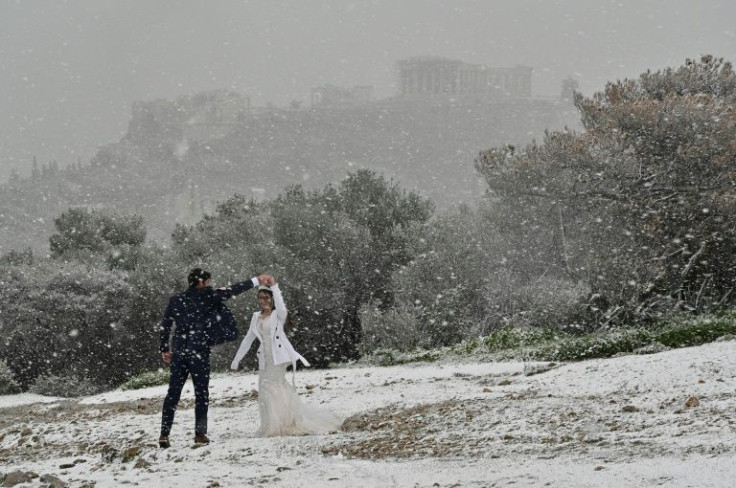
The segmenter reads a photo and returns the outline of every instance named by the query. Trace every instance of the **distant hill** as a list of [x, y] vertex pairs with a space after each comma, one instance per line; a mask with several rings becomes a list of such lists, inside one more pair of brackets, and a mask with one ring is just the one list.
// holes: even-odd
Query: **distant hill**
[[135, 103], [127, 134], [118, 142], [101, 147], [89, 164], [61, 170], [55, 167], [36, 171], [30, 179], [14, 179], [0, 187], [0, 253], [28, 247], [45, 252], [55, 217], [72, 206], [107, 208], [144, 215], [149, 228], [149, 237], [160, 242], [167, 240], [176, 222], [193, 223], [235, 192], [256, 199], [271, 198], [289, 185], [301, 184], [314, 189], [340, 180], [349, 172], [363, 167], [376, 170], [433, 199], [441, 210], [460, 203], [474, 203], [486, 189], [473, 170], [473, 160], [481, 149], [504, 144], [523, 144], [540, 137], [546, 129], [578, 126], [577, 112], [568, 101], [521, 98], [500, 100], [390, 99], [345, 108], [277, 109], [251, 109], [243, 97], [226, 91], [215, 91], [177, 99]]

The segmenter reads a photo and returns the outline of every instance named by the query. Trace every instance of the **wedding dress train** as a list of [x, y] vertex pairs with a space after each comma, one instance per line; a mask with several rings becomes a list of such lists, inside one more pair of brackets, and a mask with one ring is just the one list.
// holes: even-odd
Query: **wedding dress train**
[[294, 386], [286, 380], [286, 370], [288, 363], [273, 365], [270, 328], [273, 320], [259, 318], [257, 326], [264, 343], [262, 349], [265, 355], [265, 368], [259, 372], [259, 395], [258, 399], [261, 424], [255, 435], [259, 437], [263, 437], [325, 433], [337, 431], [341, 424], [341, 420], [332, 412], [305, 404], [300, 398]]

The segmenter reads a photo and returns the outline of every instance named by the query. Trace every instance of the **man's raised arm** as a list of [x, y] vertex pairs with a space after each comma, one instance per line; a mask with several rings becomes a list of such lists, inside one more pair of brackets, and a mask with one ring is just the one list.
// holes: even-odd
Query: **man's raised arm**
[[215, 291], [221, 300], [226, 300], [230, 298], [262, 284], [269, 285], [276, 282], [272, 276], [263, 274], [241, 282], [236, 283], [232, 286], [219, 288]]

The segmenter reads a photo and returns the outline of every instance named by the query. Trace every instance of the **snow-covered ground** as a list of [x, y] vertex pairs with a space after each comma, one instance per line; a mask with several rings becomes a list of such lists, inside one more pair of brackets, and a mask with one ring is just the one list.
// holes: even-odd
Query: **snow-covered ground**
[[251, 437], [258, 425], [255, 374], [215, 375], [211, 381], [210, 446], [192, 448], [193, 411], [191, 383], [184, 391], [168, 451], [157, 448], [161, 401], [166, 387], [111, 392], [74, 401], [23, 395], [0, 397], [0, 473], [31, 472], [40, 477], [19, 486], [41, 486], [40, 482], [64, 482], [71, 486], [143, 486], [186, 487], [229, 486], [336, 487], [478, 487], [503, 486], [618, 487], [633, 486], [702, 487], [732, 487], [736, 480], [736, 342], [724, 342], [644, 356], [630, 356], [557, 365], [544, 372], [528, 375], [538, 365], [507, 363], [415, 365], [383, 368], [352, 368], [298, 372], [296, 382], [305, 402], [326, 407], [348, 419], [342, 432], [328, 435], [255, 439]]

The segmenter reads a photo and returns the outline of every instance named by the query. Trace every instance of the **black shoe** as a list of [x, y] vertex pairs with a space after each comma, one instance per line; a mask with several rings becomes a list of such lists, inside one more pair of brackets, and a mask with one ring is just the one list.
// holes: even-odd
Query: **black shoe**
[[164, 435], [161, 435], [158, 442], [159, 442], [159, 446], [164, 449], [166, 449], [170, 447], [169, 437]]
[[195, 445], [205, 445], [210, 443], [210, 439], [208, 438], [206, 434], [196, 434], [195, 437], [194, 441]]

